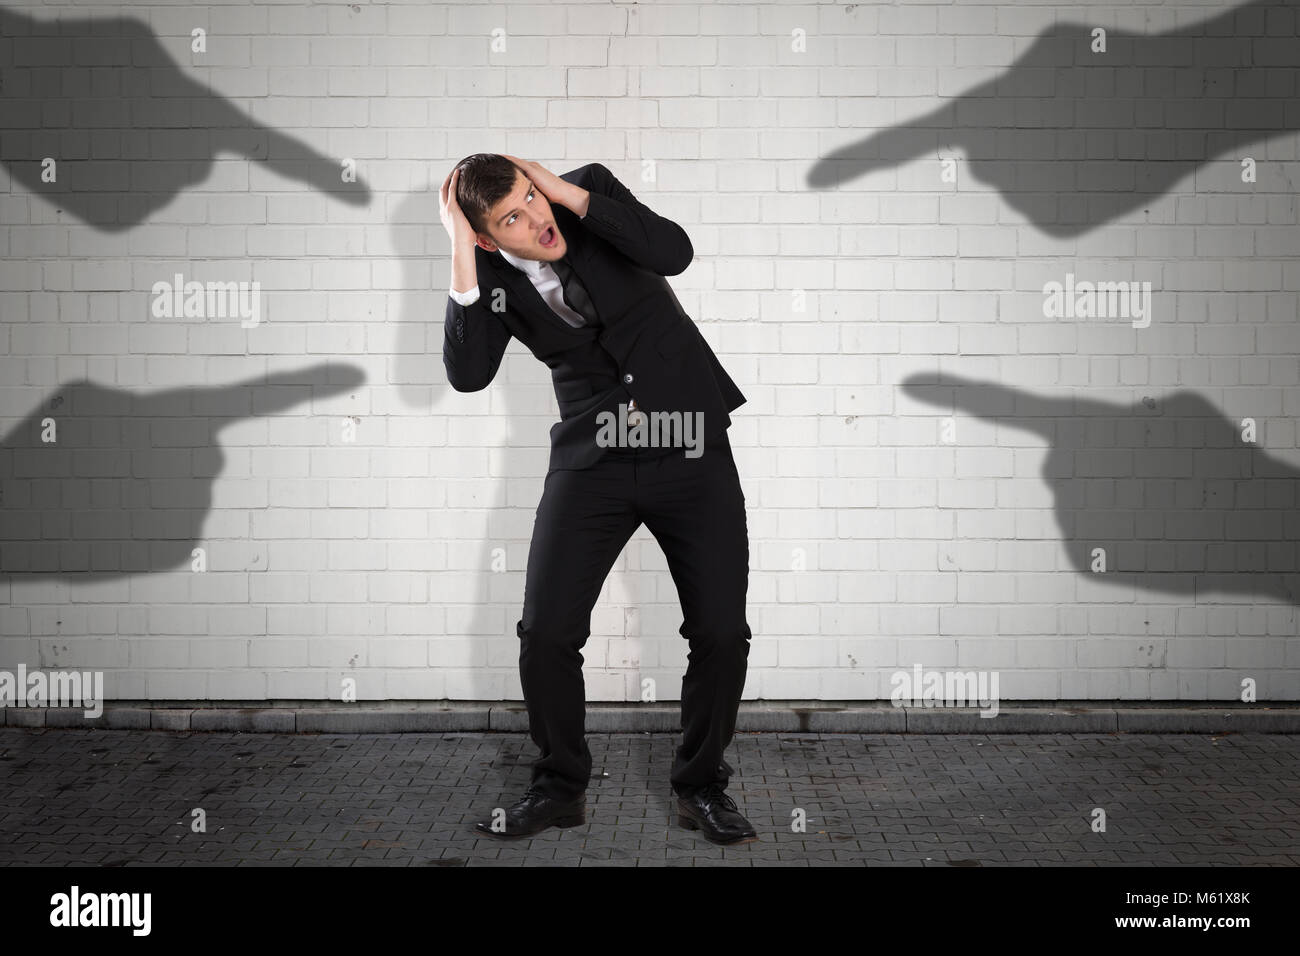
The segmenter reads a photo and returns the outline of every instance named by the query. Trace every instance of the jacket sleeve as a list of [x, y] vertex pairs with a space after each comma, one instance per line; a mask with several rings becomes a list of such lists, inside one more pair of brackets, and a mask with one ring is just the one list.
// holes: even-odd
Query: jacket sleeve
[[635, 263], [662, 276], [678, 275], [689, 266], [694, 257], [693, 246], [685, 230], [673, 221], [657, 214], [638, 200], [603, 164], [593, 163], [588, 166], [590, 172], [588, 189], [590, 196], [587, 213], [581, 220], [583, 225], [607, 241]]
[[[461, 392], [471, 392], [486, 388], [495, 377], [511, 334], [499, 316], [487, 306], [493, 298], [477, 296], [466, 306], [448, 294], [444, 326], [443, 361], [448, 380], [454, 390]], [[479, 291], [477, 286], [464, 297]]]

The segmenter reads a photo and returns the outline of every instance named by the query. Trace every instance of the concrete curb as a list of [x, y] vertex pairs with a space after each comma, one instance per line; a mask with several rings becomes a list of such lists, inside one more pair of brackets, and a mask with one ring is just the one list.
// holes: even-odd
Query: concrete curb
[[[1300, 733], [1300, 703], [1229, 704], [1218, 702], [1023, 702], [1000, 705], [997, 715], [983, 718], [977, 708], [895, 707], [882, 702], [769, 701], [741, 703], [736, 730], [749, 733], [985, 734], [1130, 733]], [[528, 732], [527, 712], [522, 702], [458, 701], [419, 702], [387, 701], [347, 704], [332, 702], [114, 702], [105, 702], [102, 716], [88, 719], [80, 708], [0, 707], [0, 726], [15, 728], [67, 728], [198, 732], [384, 734], [393, 733]], [[588, 703], [586, 726], [588, 733], [680, 733], [680, 705], [677, 701], [652, 704]]]

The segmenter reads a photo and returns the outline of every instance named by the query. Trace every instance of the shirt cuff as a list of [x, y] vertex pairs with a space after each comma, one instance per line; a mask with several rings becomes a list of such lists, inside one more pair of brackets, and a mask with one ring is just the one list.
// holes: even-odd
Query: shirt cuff
[[465, 292], [458, 292], [453, 289], [449, 289], [449, 294], [452, 299], [462, 306], [467, 306], [472, 304], [480, 298], [480, 292], [477, 284], [472, 288]]

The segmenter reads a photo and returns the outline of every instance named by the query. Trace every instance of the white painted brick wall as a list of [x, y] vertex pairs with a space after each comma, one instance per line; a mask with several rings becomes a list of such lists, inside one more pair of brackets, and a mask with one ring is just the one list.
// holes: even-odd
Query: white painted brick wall
[[[1147, 4], [603, 3], [575, 3], [150, 6], [131, 9], [190, 78], [331, 160], [353, 157], [372, 196], [352, 207], [226, 148], [201, 177], [129, 230], [96, 230], [0, 171], [0, 415], [9, 434], [59, 388], [80, 378], [140, 396], [203, 390], [192, 414], [211, 417], [210, 443], [191, 449], [189, 419], [155, 422], [156, 456], [136, 450], [155, 506], [204, 502], [197, 539], [209, 566], [130, 575], [6, 575], [0, 582], [0, 668], [103, 668], [110, 697], [174, 699], [337, 699], [351, 677], [361, 699], [520, 699], [516, 640], [528, 546], [557, 410], [547, 371], [514, 341], [488, 391], [461, 395], [446, 386], [440, 354], [449, 262], [435, 194], [450, 165], [471, 151], [510, 151], [561, 172], [597, 160], [691, 234], [697, 258], [672, 286], [747, 397], [730, 430], [750, 516], [752, 650], [746, 698], [886, 699], [899, 669], [997, 670], [1004, 698], [1236, 698], [1250, 676], [1264, 699], [1300, 698], [1297, 608], [1272, 595], [1172, 593], [1080, 574], [1061, 539], [1054, 492], [1042, 475], [1050, 440], [1004, 423], [959, 414], [956, 445], [941, 440], [945, 410], [903, 392], [908, 376], [943, 371], [1038, 396], [1130, 404], [1188, 389], [1233, 419], [1256, 417], [1268, 453], [1298, 466], [1300, 227], [1290, 185], [1300, 171], [1293, 134], [1253, 148], [1262, 172], [1253, 190], [1236, 183], [1237, 155], [1217, 157], [1132, 214], [1065, 239], [1046, 233], [977, 176], [955, 141], [959, 183], [942, 183], [929, 153], [822, 190], [804, 184], [816, 160], [864, 135], [923, 116], [1000, 74], [1058, 20], [1153, 32], [1196, 23], [1218, 9]], [[589, 700], [639, 700], [642, 678], [655, 677], [659, 699], [674, 699], [687, 653], [673, 583], [658, 543], [639, 528], [602, 589], [584, 656]], [[1043, 318], [1041, 288], [1070, 270], [1081, 278], [1151, 280], [1158, 317], [1139, 344], [1124, 323]], [[261, 282], [263, 323], [150, 315], [150, 288], [180, 271], [187, 279]], [[322, 361], [365, 377], [340, 393], [301, 386], [281, 408], [257, 382], [289, 378]], [[1125, 461], [1126, 451], [1100, 439], [1075, 472]], [[87, 3], [24, 13], [111, 17], [118, 10]], [[1007, 102], [965, 103], [969, 116], [1001, 121]], [[1196, 119], [1194, 104], [1167, 101], [1172, 128]], [[192, 28], [208, 30], [208, 52], [190, 53]], [[11, 507], [7, 527], [42, 527]], [[642, 159], [655, 160], [656, 182], [640, 181]], [[1, 539], [3, 556], [34, 543]], [[196, 468], [217, 477], [199, 489]]]

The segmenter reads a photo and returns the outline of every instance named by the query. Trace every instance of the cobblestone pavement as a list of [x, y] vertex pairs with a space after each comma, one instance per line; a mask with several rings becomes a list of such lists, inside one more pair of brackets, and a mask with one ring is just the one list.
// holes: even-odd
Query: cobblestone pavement
[[[512, 842], [474, 835], [470, 824], [522, 795], [536, 751], [525, 735], [482, 733], [412, 734], [237, 734], [5, 728], [0, 731], [0, 864], [179, 865], [741, 865], [1296, 865], [1300, 854], [1300, 737], [1276, 734], [1178, 735], [1073, 734], [1061, 735], [738, 734], [726, 757], [736, 771], [729, 790], [761, 836], [758, 843], [723, 849], [676, 825], [667, 777], [677, 737], [665, 734], [590, 734], [595, 765], [585, 825]], [[191, 823], [201, 809], [207, 832], [192, 832]], [[1093, 832], [1098, 810], [1104, 811], [1105, 832]]]

